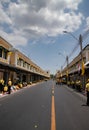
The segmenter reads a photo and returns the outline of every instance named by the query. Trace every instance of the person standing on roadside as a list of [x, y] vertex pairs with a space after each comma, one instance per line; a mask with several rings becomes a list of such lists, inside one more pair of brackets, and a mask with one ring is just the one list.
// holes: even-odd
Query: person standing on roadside
[[4, 80], [2, 78], [0, 81], [1, 92], [3, 95], [4, 89]]
[[86, 105], [89, 106], [89, 80], [88, 78], [86, 85], [85, 91], [87, 92], [87, 101]]
[[11, 89], [12, 83], [11, 79], [9, 79], [8, 84], [8, 94], [12, 93], [11, 92]]
[[4, 80], [2, 78], [2, 95], [4, 92]]

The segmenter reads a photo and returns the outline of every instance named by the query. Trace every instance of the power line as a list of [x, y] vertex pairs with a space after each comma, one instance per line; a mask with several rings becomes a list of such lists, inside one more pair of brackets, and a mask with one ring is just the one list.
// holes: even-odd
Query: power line
[[68, 58], [70, 58], [75, 52], [78, 48], [79, 47], [79, 43], [77, 43], [70, 54], [69, 54]]
[[[69, 53], [68, 58], [70, 58], [76, 51], [80, 45], [79, 41], [80, 40], [76, 38], [72, 33], [66, 31], [62, 31], [65, 33], [69, 33], [73, 38], [75, 38], [78, 42], [74, 47], [70, 54]], [[89, 29], [87, 29], [87, 30], [82, 36], [83, 41], [85, 39], [86, 39], [89, 34]], [[66, 59], [63, 65], [64, 67], [67, 61]]]
[[87, 31], [83, 34], [82, 38], [84, 39], [82, 40], [86, 39], [89, 34], [89, 29], [87, 29]]

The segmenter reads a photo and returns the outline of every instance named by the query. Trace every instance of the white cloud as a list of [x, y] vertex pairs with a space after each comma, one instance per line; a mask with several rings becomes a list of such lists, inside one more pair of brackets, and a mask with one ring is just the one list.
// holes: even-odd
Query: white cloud
[[[82, 0], [42, 0], [16, 0], [16, 3], [9, 0], [7, 2], [7, 0], [6, 1], [1, 0], [0, 5], [0, 23], [8, 23], [8, 28], [12, 29], [12, 32], [9, 33], [5, 32], [4, 25], [3, 28], [1, 24], [0, 25], [1, 30], [2, 28], [2, 34], [0, 30], [0, 34], [1, 34], [5, 35], [8, 39], [8, 40], [12, 42], [12, 44], [16, 46], [19, 45], [26, 45], [27, 40], [34, 38], [40, 37], [45, 35], [54, 36], [61, 34], [63, 30], [73, 31], [78, 29], [81, 24], [81, 19], [82, 21], [83, 15], [79, 12], [80, 13], [76, 13], [76, 10], [78, 10], [78, 6], [79, 4]], [[6, 6], [6, 10], [5, 8]]]
[[27, 39], [20, 34], [18, 36], [18, 33], [11, 33], [9, 34], [1, 30], [0, 31], [1, 36], [5, 39], [11, 44], [15, 47], [20, 46], [25, 46], [27, 43]]
[[89, 17], [87, 17], [86, 20], [87, 27], [89, 28]]
[[77, 10], [78, 8], [79, 3], [83, 2], [81, 1], [83, 0], [63, 0], [66, 1], [67, 5], [67, 9], [68, 8], [72, 10]]
[[7, 14], [3, 9], [2, 5], [0, 5], [0, 21], [1, 25], [3, 23], [11, 24], [12, 23], [11, 20]]

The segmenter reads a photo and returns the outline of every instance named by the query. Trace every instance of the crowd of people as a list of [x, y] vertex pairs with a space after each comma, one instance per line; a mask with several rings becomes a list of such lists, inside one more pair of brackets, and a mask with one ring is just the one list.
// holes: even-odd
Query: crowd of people
[[11, 79], [9, 79], [7, 85], [5, 85], [5, 83], [3, 79], [1, 79], [0, 82], [0, 90], [3, 95], [5, 92], [8, 92], [9, 95], [11, 93], [11, 89], [12, 83]]
[[9, 81], [8, 79], [7, 85], [2, 78], [0, 81], [0, 94], [4, 94], [8, 93], [9, 94], [13, 91], [20, 89], [23, 87], [27, 86], [27, 83], [25, 82], [23, 82], [23, 84], [20, 82], [19, 82], [15, 84], [14, 85], [9, 77]]

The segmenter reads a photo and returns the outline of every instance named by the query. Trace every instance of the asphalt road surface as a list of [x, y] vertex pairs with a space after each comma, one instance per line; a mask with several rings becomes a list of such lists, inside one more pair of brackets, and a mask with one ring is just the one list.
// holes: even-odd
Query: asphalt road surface
[[82, 95], [77, 93], [64, 85], [56, 85], [54, 81], [50, 80], [50, 81], [40, 83], [34, 86], [23, 89], [15, 93], [2, 98], [0, 98], [0, 130], [46, 130], [89, 130], [89, 107], [85, 105], [86, 103], [86, 98]]

